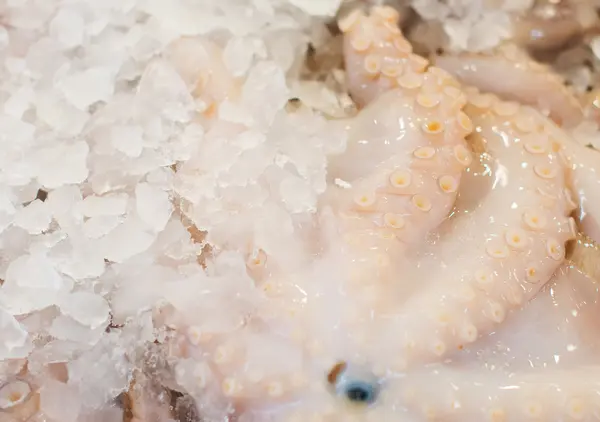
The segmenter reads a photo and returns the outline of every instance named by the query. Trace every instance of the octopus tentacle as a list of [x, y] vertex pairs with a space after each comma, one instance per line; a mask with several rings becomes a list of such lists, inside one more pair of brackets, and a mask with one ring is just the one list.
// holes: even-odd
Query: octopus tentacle
[[576, 215], [581, 229], [592, 239], [597, 242], [600, 242], [600, 198], [597, 193], [600, 188], [600, 153], [589, 148], [578, 145], [573, 142], [566, 147], [573, 166], [573, 170], [571, 176], [571, 183], [577, 200], [578, 208]]
[[[419, 265], [425, 269], [421, 283], [424, 287], [407, 304], [401, 311], [401, 317], [396, 320], [396, 332], [404, 332], [403, 341], [408, 362], [422, 362], [438, 358], [453, 350], [459, 350], [503, 322], [510, 310], [516, 309], [535, 295], [550, 278], [565, 258], [565, 242], [575, 237], [575, 222], [568, 217], [574, 206], [566, 190], [565, 173], [566, 164], [559, 155], [560, 145], [551, 138], [544, 122], [517, 104], [503, 102], [491, 95], [484, 96], [474, 93], [467, 110], [477, 128], [473, 135], [473, 141], [482, 143], [489, 154], [495, 158], [497, 167], [493, 187], [474, 212], [451, 221], [442, 239]], [[424, 316], [423, 309], [434, 314]]]
[[[472, 123], [462, 110], [467, 98], [457, 89], [458, 83], [445, 72], [433, 67], [426, 69], [427, 62], [410, 52], [410, 46], [396, 26], [397, 12], [390, 7], [375, 7], [369, 17], [358, 11], [339, 24], [346, 33], [347, 67], [350, 91], [364, 103], [371, 103], [354, 118], [347, 122], [348, 139], [346, 152], [330, 161], [330, 176], [350, 183], [350, 189], [338, 190], [332, 195], [335, 209], [343, 213], [345, 230], [359, 236], [361, 231], [367, 236], [396, 238], [409, 245], [420, 239], [446, 218], [455, 200], [463, 170], [470, 163], [471, 157], [464, 138], [472, 131]], [[369, 75], [368, 64], [371, 59], [383, 64], [376, 74]], [[369, 35], [369, 54], [365, 56], [358, 41]], [[355, 26], [359, 21], [362, 31], [356, 32]]]
[[[600, 343], [591, 332], [600, 313], [600, 304], [596, 283], [575, 268], [566, 266], [556, 272], [551, 285], [525, 306], [521, 313], [507, 323], [510, 329], [491, 335], [480, 344], [473, 345], [473, 354], [468, 360], [413, 371], [399, 384], [395, 396], [402, 396], [403, 404], [419, 416], [435, 416], [445, 421], [466, 420], [543, 420], [547, 421], [578, 420], [594, 420], [600, 408], [600, 400], [596, 393], [600, 385], [597, 355]], [[505, 354], [510, 354], [511, 360], [507, 363]], [[524, 336], [529, 336], [524, 345]]]
[[583, 420], [587, 421], [596, 420], [595, 416], [600, 409], [600, 401], [595, 394], [600, 388], [600, 367], [593, 366], [576, 370], [541, 370], [516, 374], [487, 372], [471, 373], [464, 371], [438, 368], [427, 375], [415, 376], [418, 381], [413, 389], [407, 388], [403, 394], [408, 406], [419, 420], [426, 418], [430, 420], [461, 421], [467, 418], [473, 420], [501, 422], [511, 420], [541, 420], [548, 421]]
[[355, 101], [362, 106], [368, 103], [381, 94], [391, 89], [399, 86], [406, 89], [416, 89], [421, 88], [423, 81], [423, 75], [429, 64], [428, 60], [412, 53], [412, 46], [405, 38], [398, 26], [399, 14], [394, 8], [383, 6], [371, 8], [371, 14], [367, 16], [361, 10], [357, 10], [340, 20], [338, 24], [344, 36], [344, 58], [347, 75], [348, 90]]
[[465, 53], [454, 56], [440, 56], [435, 59], [435, 64], [450, 73], [467, 85], [473, 86], [483, 91], [493, 93], [508, 100], [512, 100], [537, 107], [548, 112], [551, 118], [560, 124], [569, 127], [574, 127], [583, 120], [583, 111], [581, 105], [573, 93], [566, 87], [562, 78], [547, 67], [534, 61], [525, 53], [512, 44], [499, 46], [492, 54], [485, 55]]
[[471, 154], [466, 145], [464, 138], [471, 129], [471, 122], [458, 108], [444, 110], [448, 102], [454, 102], [453, 98], [441, 97], [440, 104], [432, 107], [430, 120], [418, 113], [418, 103], [413, 98], [420, 98], [420, 93], [410, 96], [391, 91], [362, 111], [350, 125], [348, 152], [331, 164], [331, 175], [350, 183], [352, 187], [345, 189], [338, 189], [331, 195], [336, 198], [331, 200], [335, 209], [342, 212], [346, 231], [371, 230], [374, 226], [379, 234], [387, 233], [406, 244], [412, 244], [420, 239], [447, 217], [455, 200], [462, 172], [471, 161]]

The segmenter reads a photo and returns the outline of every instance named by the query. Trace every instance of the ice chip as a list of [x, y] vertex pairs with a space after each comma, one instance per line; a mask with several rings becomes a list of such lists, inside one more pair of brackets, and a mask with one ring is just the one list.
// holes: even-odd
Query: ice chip
[[0, 233], [4, 231], [13, 221], [13, 217], [16, 212], [16, 209], [14, 204], [16, 199], [13, 193], [9, 189], [8, 187], [4, 187], [0, 186]]
[[91, 195], [86, 197], [79, 205], [78, 209], [85, 217], [112, 216], [119, 216], [125, 214], [127, 207], [128, 198], [127, 194], [108, 194], [103, 196]]
[[52, 128], [62, 134], [69, 136], [75, 136], [79, 134], [89, 119], [89, 114], [85, 111], [79, 109], [68, 103], [58, 94], [54, 92], [48, 93], [40, 93], [38, 92], [34, 101], [38, 118]]
[[158, 232], [164, 229], [172, 213], [173, 207], [167, 192], [159, 188], [146, 183], [139, 183], [136, 187], [136, 210], [142, 221], [148, 225], [153, 231]]
[[89, 173], [87, 166], [87, 161], [89, 150], [89, 145], [81, 140], [72, 144], [57, 144], [52, 147], [47, 147], [38, 151], [36, 155], [36, 160], [38, 164], [38, 173], [37, 178], [40, 184], [49, 189], [54, 189], [69, 184], [75, 184], [83, 182], [87, 177]]
[[66, 48], [72, 48], [81, 45], [83, 42], [84, 30], [85, 22], [80, 14], [73, 10], [65, 9], [61, 9], [50, 22], [49, 27], [50, 36], [57, 40]]
[[342, 3], [342, 0], [290, 0], [290, 3], [302, 10], [306, 13], [310, 15], [317, 16], [334, 16]]
[[97, 294], [83, 291], [78, 292], [74, 292], [64, 297], [59, 305], [63, 314], [68, 316], [83, 325], [90, 327], [92, 330], [104, 325], [108, 322], [110, 309], [106, 300], [101, 296]]
[[316, 212], [316, 195], [309, 184], [306, 181], [294, 176], [291, 176], [281, 181], [279, 188], [281, 197], [286, 207], [291, 213], [310, 212]]
[[14, 224], [24, 229], [31, 234], [39, 234], [48, 229], [52, 219], [51, 213], [49, 207], [43, 202], [37, 199], [36, 199], [20, 210], [16, 215], [14, 219]]
[[40, 408], [45, 415], [55, 421], [68, 422], [76, 422], [82, 407], [82, 403], [76, 386], [69, 385], [53, 379], [50, 377], [46, 377], [44, 384], [40, 391]]
[[82, 229], [85, 236], [91, 239], [96, 239], [101, 237], [107, 234], [118, 226], [123, 221], [122, 217], [116, 216], [104, 215], [106, 216], [97, 216], [89, 218], [84, 224]]
[[24, 122], [18, 118], [5, 115], [0, 115], [0, 145], [7, 144], [1, 148], [7, 148], [12, 145], [28, 146], [33, 139], [36, 127], [31, 124]]
[[32, 345], [28, 334], [24, 327], [6, 310], [0, 307], [0, 361], [7, 359], [19, 359], [27, 357], [32, 348]]
[[81, 110], [85, 110], [91, 105], [99, 101], [108, 101], [114, 92], [115, 78], [114, 71], [108, 67], [94, 67], [68, 76], [59, 82], [59, 86], [67, 99], [72, 105]]
[[252, 39], [248, 40], [240, 37], [235, 37], [228, 42], [223, 52], [223, 59], [226, 66], [234, 77], [239, 77], [245, 75], [252, 63], [254, 55], [254, 44]]
[[110, 261], [118, 263], [122, 262], [138, 254], [143, 252], [149, 248], [155, 240], [155, 236], [147, 231], [142, 222], [134, 218], [130, 217], [107, 235], [100, 239], [101, 244], [104, 252], [105, 258]]
[[7, 268], [5, 281], [0, 290], [0, 306], [4, 306], [9, 311], [16, 315], [43, 309], [56, 303], [60, 294], [64, 293], [68, 286], [55, 268], [53, 264], [46, 256], [35, 253], [21, 256], [11, 262]]
[[[29, 109], [34, 98], [35, 94], [32, 88], [28, 86], [23, 86], [14, 92], [5, 102], [3, 107], [6, 114], [13, 117], [17, 119], [22, 119], [23, 113]], [[29, 130], [33, 133], [35, 128], [31, 127]]]
[[142, 75], [139, 83], [137, 100], [141, 109], [147, 108], [149, 112], [158, 112], [172, 121], [185, 122], [189, 121], [191, 114], [195, 107], [194, 101], [185, 83], [173, 67], [167, 61], [157, 60], [149, 64]]
[[143, 146], [143, 131], [140, 126], [130, 125], [125, 125], [123, 126], [118, 126], [111, 128], [110, 133], [111, 145], [117, 150], [130, 157], [139, 157], [142, 152]]
[[280, 111], [288, 101], [289, 93], [283, 69], [273, 62], [267, 61], [256, 64], [250, 71], [242, 90], [242, 101], [247, 110], [254, 114], [254, 119], [261, 124], [266, 126], [271, 124], [275, 117], [276, 113]]
[[62, 277], [55, 269], [53, 264], [47, 257], [40, 255], [24, 255], [11, 262], [7, 270], [5, 284], [8, 285], [13, 284], [19, 287], [37, 289], [43, 289], [57, 291], [63, 287]]

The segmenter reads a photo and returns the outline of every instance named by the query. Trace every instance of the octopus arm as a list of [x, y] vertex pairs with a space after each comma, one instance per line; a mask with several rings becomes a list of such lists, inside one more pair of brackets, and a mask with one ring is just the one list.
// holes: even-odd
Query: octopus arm
[[[482, 98], [475, 96], [467, 109], [476, 127], [472, 141], [480, 144], [496, 160], [495, 179], [491, 190], [484, 194], [480, 204], [473, 212], [451, 221], [441, 241], [432, 246], [421, 266], [424, 270], [418, 283], [424, 286], [401, 312], [398, 330], [404, 333], [407, 362], [434, 360], [452, 350], [460, 350], [504, 321], [509, 311], [516, 309], [533, 297], [550, 278], [565, 258], [565, 242], [575, 237], [575, 223], [568, 215], [574, 209], [565, 185], [565, 164], [559, 153], [561, 146], [554, 142], [543, 124], [525, 108], [513, 103], [505, 103], [490, 95]], [[532, 119], [530, 127], [524, 123]]]
[[370, 16], [356, 11], [339, 24], [345, 32], [346, 65], [350, 90], [361, 103], [367, 105], [356, 117], [346, 122], [348, 139], [346, 152], [330, 161], [329, 170], [330, 177], [350, 182], [350, 190], [331, 189], [333, 207], [342, 213], [346, 232], [356, 233], [362, 230], [366, 234], [400, 239], [403, 244], [412, 244], [420, 240], [447, 217], [455, 200], [462, 172], [472, 159], [464, 138], [472, 131], [472, 123], [462, 110], [467, 98], [457, 87], [459, 83], [443, 71], [434, 67], [426, 69], [427, 61], [411, 53], [409, 44], [396, 26], [398, 13], [390, 7], [374, 7]]
[[399, 14], [395, 9], [387, 6], [378, 6], [371, 8], [371, 12], [368, 16], [361, 10], [357, 10], [349, 14], [338, 22], [340, 29], [344, 35], [343, 46], [344, 60], [348, 90], [351, 96], [359, 106], [364, 106], [385, 92], [399, 86], [409, 90], [422, 87], [420, 82], [429, 65], [428, 60], [413, 53], [412, 46], [404, 36], [398, 26]]
[[578, 203], [577, 217], [580, 227], [584, 233], [596, 242], [600, 242], [600, 153], [592, 149], [578, 145], [573, 142], [568, 145], [567, 150], [572, 163], [571, 183]]
[[483, 91], [493, 93], [506, 99], [537, 107], [547, 112], [554, 121], [566, 127], [574, 127], [583, 120], [583, 111], [580, 103], [565, 85], [563, 79], [546, 67], [534, 61], [516, 47], [512, 45], [501, 46], [493, 55], [482, 55], [464, 54], [453, 56], [448, 55], [436, 57], [435, 64], [450, 73], [467, 85], [473, 86]]
[[579, 420], [592, 421], [600, 408], [600, 400], [598, 400], [600, 366], [579, 367], [575, 370], [562, 370], [542, 369], [514, 374], [481, 370], [473, 371], [456, 370], [436, 367], [435, 370], [416, 378], [420, 381], [404, 391], [404, 396], [409, 408], [416, 417], [415, 420], [424, 420], [434, 414], [442, 421], [472, 421], [537, 420], [552, 421]]
[[598, 358], [599, 340], [595, 334], [600, 308], [596, 282], [571, 266], [563, 266], [544, 290], [533, 300], [526, 304], [521, 312], [508, 320], [504, 328], [468, 348], [469, 356], [446, 365], [417, 370], [400, 386], [397, 396], [404, 397], [406, 407], [420, 416], [425, 412], [434, 414], [443, 421], [528, 420], [561, 421], [566, 420], [593, 420], [600, 408], [598, 393], [600, 389]]

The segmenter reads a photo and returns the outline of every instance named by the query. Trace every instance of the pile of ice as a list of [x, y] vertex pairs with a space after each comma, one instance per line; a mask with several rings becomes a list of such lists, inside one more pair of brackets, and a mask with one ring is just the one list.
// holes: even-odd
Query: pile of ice
[[450, 49], [456, 51], [483, 51], [494, 47], [511, 36], [514, 18], [523, 14], [531, 9], [536, 0], [411, 0], [411, 4], [421, 17], [430, 22], [439, 22], [448, 38]]
[[[167, 327], [159, 325], [153, 313], [167, 305], [224, 319], [239, 311], [232, 302], [226, 310], [206, 301], [212, 291], [219, 296], [248, 287], [245, 263], [250, 246], [293, 262], [296, 248], [293, 228], [314, 214], [318, 195], [325, 189], [325, 156], [343, 148], [343, 140], [324, 118], [303, 107], [291, 114], [285, 110], [309, 41], [323, 31], [324, 17], [334, 14], [341, 1], [325, 0], [7, 0], [0, 2], [0, 275], [0, 386], [20, 376], [41, 392], [39, 420], [61, 422], [122, 420], [122, 411], [112, 405], [113, 399], [130, 387], [138, 349], [164, 338]], [[223, 102], [215, 118], [236, 131], [209, 128], [195, 119], [204, 107], [163, 54], [167, 46], [181, 36], [207, 36], [224, 49], [224, 62], [229, 72], [241, 81], [241, 96], [234, 102]], [[210, 230], [207, 239], [215, 256], [205, 270], [197, 259], [204, 245], [187, 232], [191, 223], [198, 230]], [[0, 388], [0, 395], [21, 386]]]

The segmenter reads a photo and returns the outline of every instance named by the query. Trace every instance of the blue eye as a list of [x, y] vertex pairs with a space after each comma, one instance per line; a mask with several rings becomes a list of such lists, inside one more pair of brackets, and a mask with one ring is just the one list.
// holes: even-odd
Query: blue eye
[[371, 383], [366, 382], [362, 381], [353, 381], [349, 382], [346, 382], [345, 385], [340, 386], [345, 397], [350, 401], [359, 404], [371, 404], [376, 400], [378, 391], [378, 386]]
[[366, 374], [362, 371], [350, 371], [346, 363], [343, 362], [336, 365], [328, 375], [328, 381], [334, 387], [336, 394], [355, 404], [361, 404], [368, 405], [374, 403], [377, 399], [380, 387], [379, 383], [372, 375]]

